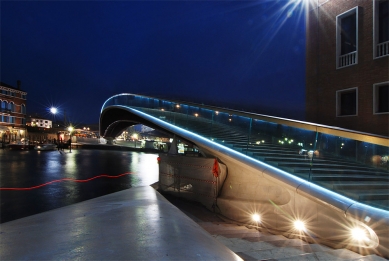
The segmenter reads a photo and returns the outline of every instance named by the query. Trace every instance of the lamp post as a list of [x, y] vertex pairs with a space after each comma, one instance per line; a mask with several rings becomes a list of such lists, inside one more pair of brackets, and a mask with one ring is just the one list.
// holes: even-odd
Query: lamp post
[[74, 129], [72, 126], [69, 126], [68, 129], [70, 138], [69, 142], [70, 140], [69, 145], [69, 150], [70, 148], [69, 152], [71, 153], [71, 146], [72, 132]]

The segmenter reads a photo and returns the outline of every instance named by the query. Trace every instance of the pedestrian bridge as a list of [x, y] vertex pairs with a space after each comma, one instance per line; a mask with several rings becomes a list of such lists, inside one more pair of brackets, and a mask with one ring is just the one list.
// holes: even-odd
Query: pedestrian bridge
[[[191, 199], [197, 199], [207, 207], [236, 222], [254, 224], [260, 228], [293, 237], [299, 237], [310, 242], [320, 242], [337, 248], [346, 247], [360, 253], [375, 253], [389, 258], [389, 138], [327, 126], [192, 103], [174, 101], [132, 94], [120, 94], [108, 98], [102, 107], [100, 118], [100, 135], [106, 138], [115, 138], [127, 127], [137, 124], [143, 124], [162, 131], [175, 138], [169, 153], [161, 153], [160, 186], [163, 190], [180, 195], [189, 194]], [[178, 142], [186, 143], [187, 153], [175, 155], [175, 147]], [[204, 178], [204, 172], [208, 167], [210, 178]], [[161, 180], [161, 169], [168, 178]], [[196, 184], [203, 189], [195, 190]], [[201, 180], [209, 185], [200, 185]], [[190, 173], [191, 177], [185, 176], [185, 172]], [[208, 164], [206, 168], [200, 164]]]

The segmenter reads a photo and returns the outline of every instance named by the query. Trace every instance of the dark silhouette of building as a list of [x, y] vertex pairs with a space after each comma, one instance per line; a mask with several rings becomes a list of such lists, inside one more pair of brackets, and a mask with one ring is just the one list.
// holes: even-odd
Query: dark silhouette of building
[[359, 0], [352, 1], [336, 0], [318, 0], [310, 1], [307, 18], [306, 63], [306, 117], [307, 121], [349, 129], [380, 135], [389, 136], [389, 92], [389, 22], [388, 18], [389, 0], [375, 0], [371, 1]]

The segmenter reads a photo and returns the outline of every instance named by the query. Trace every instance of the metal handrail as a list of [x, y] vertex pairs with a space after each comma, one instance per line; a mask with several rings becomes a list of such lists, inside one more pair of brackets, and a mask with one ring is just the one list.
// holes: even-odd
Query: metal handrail
[[111, 97], [106, 100], [103, 105], [101, 111], [102, 112], [106, 103], [111, 99], [118, 96], [127, 95], [137, 96], [139, 97], [146, 98], [163, 100], [174, 103], [187, 105], [231, 114], [239, 116], [248, 117], [258, 120], [261, 120], [269, 122], [302, 129], [312, 131], [323, 133], [340, 137], [383, 146], [389, 146], [389, 137], [372, 134], [336, 127], [318, 124], [309, 122], [301, 121], [266, 115], [249, 112], [242, 111], [219, 107], [200, 104], [189, 102], [173, 100], [163, 99], [155, 97], [141, 95], [128, 93], [121, 93], [123, 94], [118, 94]]

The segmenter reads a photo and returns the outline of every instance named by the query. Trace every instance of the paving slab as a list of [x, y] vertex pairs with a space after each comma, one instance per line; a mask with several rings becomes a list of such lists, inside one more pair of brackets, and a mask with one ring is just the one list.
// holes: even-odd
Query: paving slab
[[169, 202], [155, 190], [151, 187], [138, 187], [125, 190], [86, 201], [13, 221], [0, 224], [0, 260], [126, 260], [241, 260], [241, 258], [214, 238], [197, 224]]

